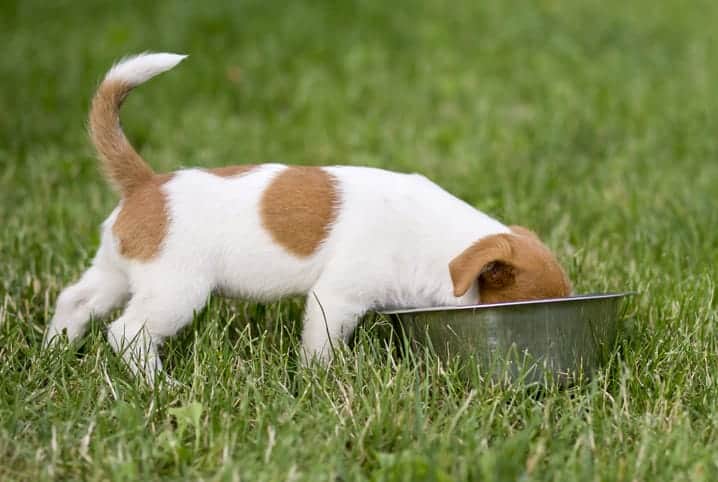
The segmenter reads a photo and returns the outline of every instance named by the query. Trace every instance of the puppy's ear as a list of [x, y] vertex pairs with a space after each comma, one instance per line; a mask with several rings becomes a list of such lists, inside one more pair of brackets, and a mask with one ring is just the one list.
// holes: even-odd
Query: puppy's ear
[[454, 289], [454, 296], [459, 297], [464, 295], [475, 280], [480, 279], [482, 286], [496, 288], [508, 286], [514, 280], [514, 269], [511, 261], [513, 256], [512, 251], [512, 246], [506, 234], [499, 234], [486, 237], [470, 246], [449, 263], [449, 269]]
[[513, 225], [508, 227], [514, 234], [531, 238], [539, 240], [538, 235], [533, 231], [525, 227], [517, 225]]

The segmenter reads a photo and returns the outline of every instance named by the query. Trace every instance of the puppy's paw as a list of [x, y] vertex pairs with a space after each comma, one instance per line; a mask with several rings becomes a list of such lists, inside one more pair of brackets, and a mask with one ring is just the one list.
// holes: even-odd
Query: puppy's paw
[[42, 343], [42, 349], [46, 350], [67, 344], [69, 340], [65, 331], [66, 330], [60, 330], [56, 327], [51, 325], [46, 331]]

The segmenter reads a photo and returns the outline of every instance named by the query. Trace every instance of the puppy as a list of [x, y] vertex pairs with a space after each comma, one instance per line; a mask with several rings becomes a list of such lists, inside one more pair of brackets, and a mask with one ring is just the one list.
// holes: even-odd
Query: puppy
[[91, 266], [77, 282], [62, 291], [44, 340], [48, 345], [64, 331], [71, 341], [83, 334], [91, 317], [100, 317], [126, 302], [124, 313], [108, 327], [108, 340], [133, 371], [151, 383], [162, 366], [156, 347], [189, 323], [212, 292], [263, 301], [275, 300], [286, 295], [307, 294], [302, 337], [302, 360], [330, 361], [333, 344], [346, 340], [363, 314], [372, 309], [458, 305], [560, 297], [570, 294], [570, 283], [555, 258], [534, 233], [524, 228], [507, 226], [468, 205], [424, 177], [362, 167], [293, 167], [277, 164], [231, 166], [215, 169], [188, 169], [157, 175], [127, 141], [119, 124], [119, 108], [131, 89], [177, 65], [185, 56], [161, 53], [144, 54], [121, 61], [108, 72], [93, 100], [89, 118], [90, 133], [106, 176], [122, 195], [120, 203], [102, 225], [100, 246]]

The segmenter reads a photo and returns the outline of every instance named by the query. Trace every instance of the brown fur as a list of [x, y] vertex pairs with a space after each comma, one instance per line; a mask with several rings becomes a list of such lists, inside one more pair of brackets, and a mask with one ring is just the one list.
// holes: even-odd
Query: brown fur
[[226, 166], [214, 168], [206, 169], [206, 171], [212, 174], [222, 177], [231, 177], [239, 175], [243, 175], [254, 169], [257, 166], [248, 164], [246, 165], [242, 165]]
[[514, 234], [524, 236], [530, 237], [540, 241], [538, 235], [533, 231], [525, 227], [517, 225], [512, 225], [508, 227]]
[[169, 224], [166, 195], [163, 190], [163, 185], [173, 177], [173, 173], [154, 175], [149, 181], [133, 189], [131, 193], [125, 196], [122, 203], [122, 207], [113, 226], [113, 233], [118, 240], [120, 253], [125, 257], [142, 261], [147, 261], [153, 258], [159, 251], [168, 230]]
[[563, 297], [570, 295], [571, 287], [569, 280], [551, 252], [544, 246], [533, 232], [520, 226], [511, 227], [514, 234], [498, 234], [485, 237], [472, 245], [450, 262], [449, 268], [454, 288], [454, 296], [463, 296], [477, 279], [479, 284], [479, 297], [481, 303], [492, 303]]
[[153, 179], [154, 172], [128, 142], [120, 126], [119, 117], [119, 110], [124, 100], [131, 89], [129, 85], [120, 81], [109, 80], [102, 83], [98, 89], [92, 102], [89, 119], [89, 128], [92, 141], [99, 155], [105, 175], [124, 197]]
[[302, 257], [309, 256], [315, 252], [323, 240], [327, 238], [337, 213], [338, 196], [335, 179], [323, 169], [316, 167], [288, 167], [277, 175], [266, 188], [260, 201], [260, 213], [263, 225], [275, 241], [293, 254]]
[[[134, 189], [123, 200], [122, 208], [113, 227], [113, 232], [119, 241], [120, 253], [125, 257], [142, 261], [147, 261], [155, 257], [159, 251], [168, 229], [169, 223], [167, 208], [167, 198], [161, 187], [173, 177], [173, 173], [154, 175], [149, 181]], [[238, 165], [207, 169], [212, 174], [223, 177], [231, 177], [248, 173], [256, 166], [252, 165]]]

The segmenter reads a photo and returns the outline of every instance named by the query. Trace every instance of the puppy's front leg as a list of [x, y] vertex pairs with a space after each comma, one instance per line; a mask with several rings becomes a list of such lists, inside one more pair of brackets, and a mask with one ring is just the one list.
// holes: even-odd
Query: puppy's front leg
[[301, 361], [306, 366], [313, 358], [323, 363], [327, 363], [332, 360], [334, 350], [347, 341], [355, 329], [360, 318], [368, 309], [362, 304], [350, 299], [346, 296], [335, 293], [329, 290], [315, 289], [307, 297], [302, 337], [302, 348]]

